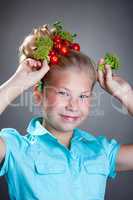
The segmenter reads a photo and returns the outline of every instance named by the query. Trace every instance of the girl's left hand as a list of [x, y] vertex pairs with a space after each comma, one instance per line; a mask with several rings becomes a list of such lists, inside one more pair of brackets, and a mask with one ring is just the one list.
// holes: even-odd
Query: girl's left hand
[[[100, 85], [103, 89], [120, 100], [122, 101], [124, 97], [131, 93], [132, 93], [132, 88], [129, 83], [119, 76], [117, 75], [112, 74], [112, 71], [110, 65], [105, 65], [105, 69], [103, 71], [98, 69], [97, 78]], [[104, 63], [104, 59], [102, 57], [99, 62], [99, 64], [103, 64]]]

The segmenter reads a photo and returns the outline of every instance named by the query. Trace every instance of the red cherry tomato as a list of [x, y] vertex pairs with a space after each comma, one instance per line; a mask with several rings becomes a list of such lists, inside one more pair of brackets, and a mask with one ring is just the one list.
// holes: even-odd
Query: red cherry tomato
[[61, 43], [62, 40], [60, 35], [55, 35], [53, 39], [54, 42], [57, 43]]
[[57, 64], [59, 59], [57, 55], [52, 55], [50, 58], [50, 62], [53, 64]]
[[77, 51], [80, 51], [80, 45], [77, 43], [72, 43], [71, 46], [71, 48]]
[[49, 56], [56, 55], [57, 54], [56, 50], [52, 50], [49, 52]]
[[62, 46], [60, 50], [60, 53], [63, 55], [68, 55], [69, 51], [68, 47], [66, 46]]
[[65, 46], [69, 47], [71, 44], [71, 42], [67, 40], [63, 40], [63, 42], [62, 42], [64, 46]]
[[55, 43], [54, 46], [54, 48], [60, 50], [62, 46], [62, 44], [60, 43]]

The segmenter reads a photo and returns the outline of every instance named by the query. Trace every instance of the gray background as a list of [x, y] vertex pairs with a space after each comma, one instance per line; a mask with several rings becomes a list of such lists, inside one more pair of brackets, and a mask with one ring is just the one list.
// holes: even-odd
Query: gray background
[[[132, 84], [133, 67], [132, 63], [133, 51], [132, 39], [133, 31], [132, 20], [133, 22], [133, 2], [129, 0], [105, 0], [98, 1], [94, 0], [84, 0], [80, 1], [78, 0], [68, 1], [63, 0], [53, 1], [39, 0], [41, 1], [25, 0], [21, 1], [17, 0], [8, 1], [9, 0], [0, 1], [0, 7], [0, 85], [12, 76], [18, 66], [18, 48], [21, 42], [28, 33], [35, 27], [47, 23], [51, 24], [57, 20], [63, 20], [67, 30], [78, 33], [77, 42], [80, 43], [82, 51], [89, 55], [96, 61], [107, 51], [114, 52], [121, 58], [122, 68], [117, 73], [119, 74]], [[89, 119], [87, 119], [81, 127], [95, 134], [95, 135], [104, 134], [109, 138], [115, 138], [121, 143], [133, 143], [133, 125], [132, 117], [126, 114], [126, 110], [121, 107], [120, 103], [102, 90], [98, 84], [97, 84], [95, 88], [96, 95], [100, 97], [95, 99]], [[18, 129], [23, 134], [27, 133], [25, 130], [31, 117], [35, 115], [39, 115], [40, 110], [37, 106], [33, 106], [32, 90], [29, 90], [15, 100], [5, 111], [0, 118], [0, 129], [6, 127], [12, 127]], [[125, 199], [129, 200], [133, 199], [133, 191], [132, 187], [133, 181], [133, 172], [124, 172], [118, 174], [115, 180], [109, 180], [107, 185], [106, 194], [106, 200], [125, 200]], [[8, 193], [4, 178], [0, 178], [0, 200], [8, 200]]]

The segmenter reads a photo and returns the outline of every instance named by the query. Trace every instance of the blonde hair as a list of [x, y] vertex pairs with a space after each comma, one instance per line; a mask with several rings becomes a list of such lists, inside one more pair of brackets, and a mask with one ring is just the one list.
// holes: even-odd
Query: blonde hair
[[[85, 70], [89, 72], [89, 74], [88, 78], [92, 80], [92, 89], [95, 84], [97, 79], [96, 66], [94, 61], [88, 56], [82, 52], [80, 51], [70, 50], [70, 51], [69, 55], [65, 56], [61, 56], [57, 65], [52, 65], [54, 64], [49, 63], [50, 69], [47, 74], [46, 74], [42, 80], [44, 84], [44, 85], [49, 83], [51, 76], [51, 75], [53, 71], [71, 69], [69, 70], [76, 69], [74, 70], [79, 70], [79, 73], [84, 70]], [[29, 58], [33, 58], [33, 54], [36, 48], [35, 42], [37, 37], [46, 36], [52, 37], [53, 34], [55, 30], [54, 29], [48, 29], [48, 25], [46, 24], [37, 29], [33, 29], [33, 32], [28, 35], [24, 40], [19, 48], [19, 62], [22, 62], [24, 59]]]

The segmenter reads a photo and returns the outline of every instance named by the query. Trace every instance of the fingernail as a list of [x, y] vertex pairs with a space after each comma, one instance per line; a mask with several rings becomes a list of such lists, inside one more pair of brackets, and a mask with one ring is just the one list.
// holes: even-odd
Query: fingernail
[[38, 62], [38, 66], [41, 66], [41, 62], [39, 60]]
[[104, 64], [104, 58], [101, 58], [100, 60], [100, 64]]
[[37, 67], [37, 63], [35, 61], [34, 66]]

